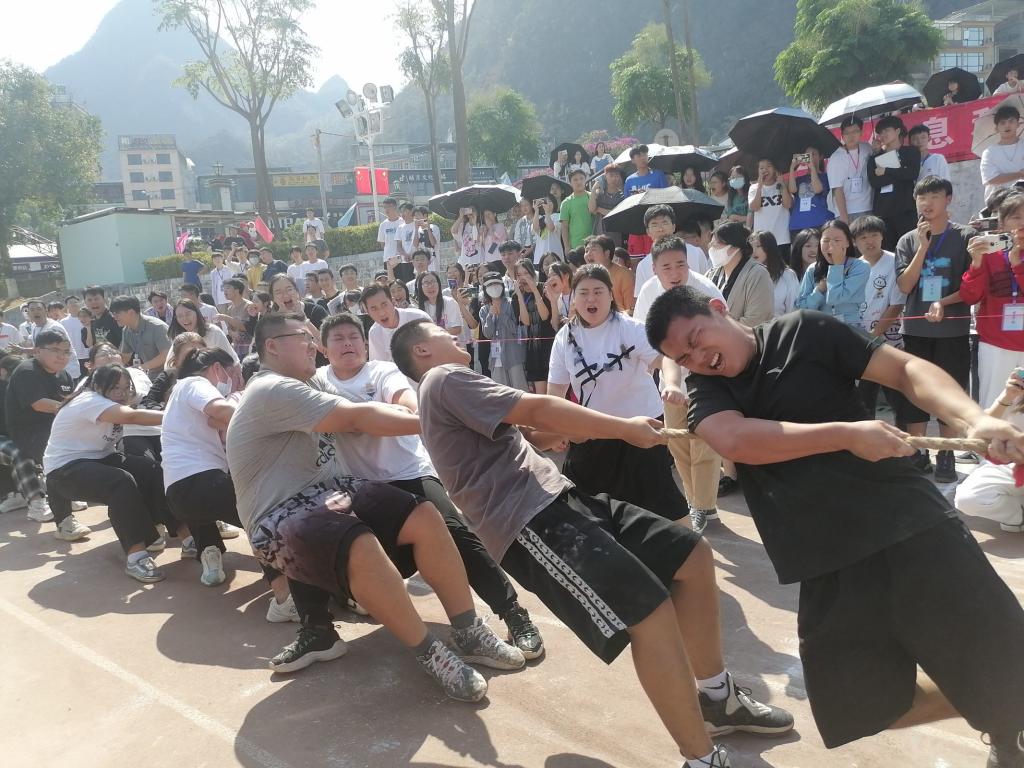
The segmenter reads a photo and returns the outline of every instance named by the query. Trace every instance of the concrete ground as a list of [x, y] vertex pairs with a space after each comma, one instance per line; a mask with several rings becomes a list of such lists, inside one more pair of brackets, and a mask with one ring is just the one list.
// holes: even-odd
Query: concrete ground
[[[519, 673], [489, 673], [490, 695], [477, 706], [448, 701], [388, 633], [372, 622], [340, 611], [339, 630], [349, 643], [348, 655], [291, 676], [272, 675], [266, 660], [294, 637], [295, 625], [271, 625], [264, 620], [268, 595], [243, 538], [229, 542], [228, 581], [216, 589], [200, 586], [198, 563], [179, 560], [176, 544], [157, 558], [169, 578], [145, 587], [123, 575], [123, 556], [101, 506], [79, 515], [95, 531], [88, 541], [68, 545], [52, 538], [53, 525], [29, 523], [21, 512], [0, 517], [0, 615], [4, 653], [0, 657], [0, 763], [8, 768], [147, 766], [282, 768], [289, 766], [460, 768], [669, 768], [681, 762], [635, 679], [628, 652], [608, 668], [592, 655], [530, 595], [521, 595], [545, 636], [547, 657]], [[797, 588], [778, 585], [740, 495], [723, 498], [722, 520], [707, 531], [718, 565], [724, 639], [730, 668], [759, 698], [792, 710], [797, 731], [779, 740], [727, 736], [735, 768], [887, 767], [982, 768], [988, 753], [976, 733], [960, 720], [884, 734], [832, 751], [825, 751], [813, 724], [805, 694], [796, 636]], [[1020, 596], [1024, 590], [1024, 537], [1000, 532], [996, 524], [974, 518], [968, 522], [995, 567]], [[416, 606], [431, 623], [444, 621], [438, 602], [416, 578], [408, 583]]]

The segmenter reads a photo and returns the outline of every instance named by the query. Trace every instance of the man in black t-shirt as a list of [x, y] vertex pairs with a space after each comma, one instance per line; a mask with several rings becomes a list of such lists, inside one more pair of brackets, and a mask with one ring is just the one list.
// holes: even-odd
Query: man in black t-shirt
[[[860, 378], [895, 389], [963, 434], [990, 440], [989, 456], [998, 461], [1024, 462], [1024, 432], [984, 413], [945, 372], [824, 314], [802, 310], [750, 329], [730, 318], [724, 303], [684, 286], [667, 291], [653, 303], [645, 326], [652, 345], [688, 370], [689, 427], [721, 455], [736, 462], [749, 508], [781, 583], [801, 583], [798, 629], [807, 690], [823, 743], [830, 748], [888, 729], [959, 716], [992, 736], [989, 768], [1024, 765], [1018, 739], [1024, 720], [1024, 609], [992, 568], [949, 502], [904, 458], [914, 454], [901, 431], [881, 421], [869, 421], [855, 386]], [[917, 683], [917, 664], [934, 682]]]
[[105, 299], [105, 293], [103, 288], [99, 286], [88, 286], [84, 292], [84, 301], [93, 318], [91, 326], [94, 345], [103, 342], [107, 342], [119, 349], [121, 345], [122, 335], [122, 329], [108, 310]]
[[[886, 232], [882, 247], [893, 251], [899, 238], [914, 228], [916, 220], [914, 187], [920, 174], [921, 159], [919, 151], [913, 147], [903, 146], [902, 142], [907, 130], [899, 117], [892, 115], [879, 119], [874, 131], [882, 143], [882, 148], [869, 158], [867, 170], [868, 182], [875, 192], [873, 212], [886, 223]], [[897, 159], [898, 167], [879, 159], [883, 157]]]

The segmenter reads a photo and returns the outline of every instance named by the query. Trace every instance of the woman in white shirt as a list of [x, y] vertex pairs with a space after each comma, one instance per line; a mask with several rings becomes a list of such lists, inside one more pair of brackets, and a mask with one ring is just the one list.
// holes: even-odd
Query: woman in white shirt
[[124, 425], [160, 425], [163, 416], [161, 412], [135, 409], [128, 406], [136, 393], [130, 374], [124, 366], [119, 364], [93, 369], [83, 386], [61, 405], [55, 416], [43, 460], [49, 503], [55, 514], [70, 513], [72, 498], [106, 505], [111, 524], [127, 557], [126, 574], [142, 583], [155, 583], [164, 578], [146, 547], [162, 549], [154, 523], [166, 519], [166, 502], [160, 465], [148, 457], [127, 455], [121, 452]]
[[458, 262], [465, 267], [481, 264], [482, 260], [482, 230], [479, 220], [479, 215], [476, 209], [472, 207], [461, 208], [459, 217], [452, 226], [452, 235], [459, 248]]
[[772, 279], [774, 291], [774, 318], [793, 311], [800, 291], [800, 281], [796, 274], [785, 262], [773, 233], [766, 231], [756, 231], [750, 235], [749, 241], [753, 248], [753, 258], [767, 269]]
[[240, 527], [233, 485], [229, 476], [225, 450], [220, 431], [226, 429], [235, 408], [235, 400], [228, 399], [232, 389], [232, 359], [223, 349], [197, 349], [188, 351], [178, 368], [178, 380], [165, 406], [162, 436], [163, 472], [168, 505], [174, 517], [188, 526], [193, 542], [183, 542], [182, 547], [197, 550], [203, 569], [200, 581], [207, 586], [216, 586], [225, 580], [222, 557], [226, 550], [217, 523], [218, 519]]
[[418, 308], [425, 313], [439, 326], [446, 329], [451, 335], [459, 337], [462, 331], [462, 314], [455, 300], [442, 294], [439, 276], [436, 272], [424, 272], [417, 277], [415, 285], [415, 297]]
[[498, 221], [496, 214], [491, 209], [484, 209], [482, 213], [483, 217], [482, 239], [483, 249], [483, 261], [488, 262], [500, 262], [499, 249], [502, 243], [508, 240], [508, 233], [506, 227]]
[[559, 203], [554, 195], [549, 194], [539, 200], [535, 206], [532, 228], [536, 236], [534, 253], [545, 256], [551, 252], [562, 258], [564, 254], [560, 226]]
[[[605, 414], [623, 417], [643, 417], [660, 420], [665, 412], [662, 397], [651, 371], [661, 365], [662, 357], [648, 342], [644, 325], [618, 310], [612, 294], [612, 281], [607, 269], [598, 264], [587, 264], [576, 271], [573, 282], [575, 316], [556, 333], [550, 359], [546, 394], [563, 398], [570, 385], [579, 404]], [[640, 506], [668, 519], [677, 520], [689, 514], [687, 504], [671, 473], [672, 458], [665, 444], [643, 450], [618, 439], [600, 439], [570, 444], [562, 473], [587, 494], [606, 493], [613, 498]], [[664, 377], [666, 396], [681, 399], [679, 368], [671, 365], [675, 372]]]
[[[191, 300], [183, 299], [176, 304], [173, 319], [168, 331], [168, 336], [172, 341], [180, 334], [186, 332], [194, 332], [203, 338], [209, 348], [219, 348], [227, 351], [234, 361], [238, 362], [237, 355], [224, 332], [216, 325], [208, 324], [195, 304]], [[165, 362], [165, 369], [170, 368]]]
[[591, 174], [591, 165], [584, 159], [583, 154], [580, 150], [576, 150], [573, 158], [568, 167], [569, 174], [577, 170], [581, 170], [589, 177]]

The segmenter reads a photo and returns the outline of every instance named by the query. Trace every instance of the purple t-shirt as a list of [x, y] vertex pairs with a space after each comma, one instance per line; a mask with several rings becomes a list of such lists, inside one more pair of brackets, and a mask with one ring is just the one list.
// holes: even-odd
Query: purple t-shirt
[[550, 460], [539, 455], [525, 439], [519, 429], [502, 421], [523, 396], [522, 391], [503, 386], [463, 366], [448, 364], [430, 370], [423, 376], [418, 393], [422, 439], [442, 483], [494, 559], [499, 562], [515, 538], [532, 518], [573, 485]]

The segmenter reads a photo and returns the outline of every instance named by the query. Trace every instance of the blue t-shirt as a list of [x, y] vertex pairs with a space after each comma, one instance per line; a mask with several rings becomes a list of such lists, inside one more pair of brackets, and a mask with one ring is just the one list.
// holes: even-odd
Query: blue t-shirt
[[834, 214], [827, 208], [828, 185], [827, 178], [824, 174], [818, 174], [824, 190], [819, 194], [814, 194], [811, 185], [811, 176], [809, 172], [796, 177], [797, 190], [790, 213], [789, 226], [790, 230], [795, 231], [807, 228], [818, 228], [828, 221], [834, 218]]
[[664, 188], [669, 186], [668, 180], [662, 171], [655, 169], [649, 169], [648, 173], [642, 176], [635, 173], [630, 175], [626, 180], [624, 186], [624, 192], [627, 197], [635, 192], [643, 191], [650, 188]]
[[201, 261], [195, 259], [192, 259], [182, 262], [181, 266], [184, 282], [197, 285], [201, 285], [199, 274], [204, 265]]

